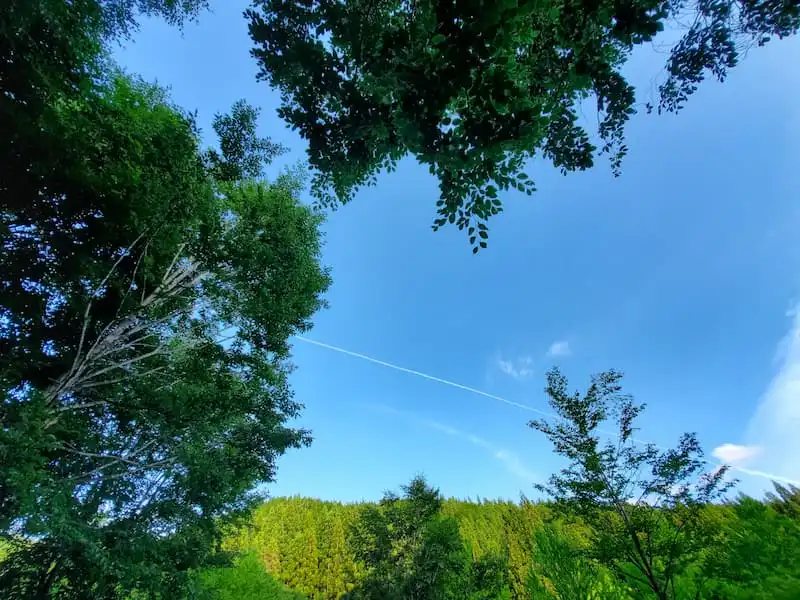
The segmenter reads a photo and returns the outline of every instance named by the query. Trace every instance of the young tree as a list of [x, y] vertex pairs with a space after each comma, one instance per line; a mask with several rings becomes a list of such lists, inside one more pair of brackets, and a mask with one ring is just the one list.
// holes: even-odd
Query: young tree
[[403, 488], [403, 498], [388, 492], [377, 506], [365, 506], [351, 531], [350, 544], [355, 557], [366, 568], [366, 575], [358, 588], [348, 596], [356, 600], [492, 600], [502, 598], [505, 590], [505, 564], [496, 557], [488, 556], [473, 562], [471, 550], [462, 541], [456, 519], [441, 516], [442, 499], [437, 489], [428, 486], [423, 478], [417, 477]]
[[[298, 201], [302, 182], [287, 174], [272, 184], [255, 180], [219, 183], [210, 176], [192, 119], [169, 103], [163, 91], [109, 70], [91, 78], [75, 67], [81, 89], [34, 87], [48, 101], [17, 104], [19, 119], [10, 124], [0, 191], [1, 278], [0, 283], [0, 424], [0, 533], [16, 542], [15, 552], [0, 566], [0, 588], [8, 598], [82, 597], [117, 598], [133, 590], [177, 598], [189, 569], [199, 565], [216, 544], [223, 519], [250, 505], [253, 486], [273, 479], [276, 457], [309, 441], [308, 433], [286, 425], [300, 411], [288, 385], [290, 336], [307, 329], [330, 279], [320, 264], [319, 217]], [[222, 139], [219, 163], [250, 177], [259, 177], [248, 149], [264, 148], [264, 142], [236, 135], [252, 131], [247, 122], [235, 127], [236, 114], [215, 121]]]
[[[578, 0], [500, 0], [489, 2], [474, 0], [316, 0], [305, 2], [257, 0], [247, 14], [261, 77], [282, 91], [283, 101], [279, 114], [309, 142], [309, 162], [317, 170], [312, 187], [324, 206], [348, 202], [358, 187], [372, 183], [381, 168], [392, 170], [399, 159], [411, 153], [440, 180], [440, 192], [434, 229], [449, 223], [467, 230], [474, 251], [486, 246], [486, 220], [503, 209], [497, 192], [513, 187], [531, 194], [535, 188], [522, 169], [528, 160], [539, 153], [564, 172], [592, 168], [597, 154], [609, 154], [615, 174], [625, 153], [624, 126], [635, 110], [635, 92], [621, 73], [633, 48], [652, 39], [672, 21], [692, 23], [667, 59], [667, 79], [660, 87], [659, 110], [677, 111], [707, 74], [722, 80], [748, 47], [796, 33], [800, 24], [800, 4], [790, 0], [701, 0], [688, 4], [682, 0], [605, 0], [589, 3]], [[597, 102], [599, 149], [578, 121], [580, 103], [589, 97]]]
[[[535, 420], [529, 425], [545, 434], [553, 445], [555, 452], [568, 460], [570, 464], [537, 488], [551, 497], [567, 515], [581, 517], [591, 528], [590, 556], [612, 569], [619, 579], [639, 594], [651, 594], [660, 600], [677, 597], [676, 581], [701, 554], [713, 544], [715, 532], [706, 527], [700, 513], [706, 504], [722, 497], [733, 484], [726, 480], [725, 466], [706, 474], [702, 450], [694, 434], [684, 434], [675, 449], [662, 450], [651, 444], [642, 444], [636, 440], [634, 423], [645, 407], [621, 392], [621, 374], [613, 370], [594, 376], [586, 393], [569, 392], [567, 379], [556, 368], [548, 372], [546, 389], [550, 405], [558, 418], [553, 421]], [[616, 429], [612, 435], [604, 434], [601, 428], [606, 421], [614, 421]]]

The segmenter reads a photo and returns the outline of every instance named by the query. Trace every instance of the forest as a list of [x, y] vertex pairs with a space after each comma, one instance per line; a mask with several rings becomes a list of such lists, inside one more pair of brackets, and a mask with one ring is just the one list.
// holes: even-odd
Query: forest
[[[442, 527], [445, 522], [455, 524], [452, 547], [445, 536], [423, 535], [425, 541], [414, 549], [418, 557], [413, 569], [392, 573], [392, 584], [406, 578], [402, 585], [413, 585], [412, 580], [451, 559], [457, 566], [452, 571], [486, 568], [478, 585], [467, 586], [461, 578], [415, 593], [386, 588], [365, 593], [363, 586], [377, 567], [365, 559], [365, 551], [374, 551], [373, 541], [366, 542], [356, 534], [375, 510], [382, 511], [396, 498], [385, 499], [379, 504], [345, 504], [301, 498], [274, 498], [256, 509], [246, 526], [230, 531], [222, 546], [239, 557], [236, 566], [204, 573], [205, 581], [222, 598], [310, 598], [324, 600], [339, 598], [467, 598], [471, 599], [622, 598], [657, 597], [625, 589], [608, 565], [602, 565], [585, 556], [593, 534], [583, 519], [570, 518], [548, 502], [472, 501], [437, 498], [437, 510], [424, 528]], [[713, 553], [697, 559], [676, 580], [677, 589], [669, 592], [669, 598], [796, 598], [800, 585], [800, 572], [796, 567], [800, 552], [800, 493], [781, 486], [765, 503], [744, 496], [730, 503], [704, 506], [699, 518], [719, 539]], [[407, 549], [417, 531], [407, 530], [392, 538], [392, 547]], [[412, 486], [421, 484], [416, 479], [400, 502], [421, 502]], [[232, 585], [259, 591], [231, 595]], [[265, 568], [275, 580], [259, 582]], [[274, 588], [277, 581], [287, 586], [283, 591]], [[455, 556], [447, 559], [448, 547]]]
[[[310, 330], [335, 276], [335, 265], [323, 264], [323, 226], [328, 210], [355, 200], [356, 192], [409, 155], [426, 167], [439, 184], [434, 231], [452, 224], [468, 236], [467, 253], [490, 252], [487, 221], [504, 210], [501, 194], [513, 189], [535, 196], [536, 186], [523, 169], [536, 156], [565, 173], [591, 169], [600, 155], [609, 158], [613, 174], [622, 175], [626, 125], [638, 105], [622, 70], [635, 47], [653, 41], [673, 20], [695, 14], [666, 59], [666, 78], [648, 112], [678, 112], [705, 79], [723, 80], [751, 50], [798, 33], [800, 5], [796, 0], [699, 1], [691, 6], [680, 0], [497, 0], [255, 0], [244, 14], [260, 79], [282, 92], [278, 114], [308, 145], [306, 163], [267, 178], [268, 167], [288, 149], [259, 133], [260, 110], [244, 98], [213, 117], [214, 143], [207, 145], [194, 112], [173, 102], [168, 89], [127, 71], [113, 60], [114, 45], [135, 37], [140, 19], [159, 19], [180, 29], [210, 9], [206, 0], [7, 0], [0, 14], [0, 379], [0, 598], [16, 599], [236, 599], [465, 600], [630, 598], [731, 600], [800, 598], [800, 489], [782, 480], [762, 499], [738, 494], [733, 469], [707, 460], [697, 435], [688, 431], [667, 448], [636, 439], [644, 405], [623, 391], [623, 375], [615, 370], [598, 372], [579, 393], [557, 367], [546, 372], [545, 391], [553, 417], [527, 423], [567, 465], [518, 502], [444, 498], [434, 483], [419, 476], [374, 503], [340, 503], [301, 498], [267, 498], [263, 486], [277, 480], [280, 457], [314, 443], [292, 388], [292, 339]], [[597, 102], [597, 136], [577, 125], [577, 105], [589, 98]]]

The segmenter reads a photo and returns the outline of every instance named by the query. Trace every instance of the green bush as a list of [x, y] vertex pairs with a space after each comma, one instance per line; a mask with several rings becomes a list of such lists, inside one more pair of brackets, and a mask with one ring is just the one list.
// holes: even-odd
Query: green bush
[[232, 567], [221, 567], [205, 569], [197, 573], [193, 593], [195, 600], [304, 600], [305, 596], [288, 588], [274, 579], [265, 569], [263, 564], [255, 553], [247, 553], [238, 558]]

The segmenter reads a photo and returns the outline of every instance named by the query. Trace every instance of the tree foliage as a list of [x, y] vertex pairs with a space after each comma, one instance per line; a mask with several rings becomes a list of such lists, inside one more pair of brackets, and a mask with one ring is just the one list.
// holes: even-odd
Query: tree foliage
[[350, 541], [356, 560], [364, 566], [365, 574], [360, 584], [348, 597], [357, 600], [495, 600], [505, 596], [505, 568], [500, 557], [486, 557], [474, 562], [460, 534], [457, 521], [441, 514], [442, 500], [437, 490], [427, 485], [423, 478], [417, 477], [403, 488], [403, 498], [388, 492], [377, 506], [365, 506], [351, 530]]
[[292, 591], [278, 582], [266, 571], [256, 555], [250, 553], [237, 558], [233, 566], [210, 568], [204, 569], [196, 574], [193, 583], [191, 596], [193, 600], [303, 600], [304, 596], [298, 592]]
[[776, 493], [765, 503], [743, 496], [731, 504], [733, 517], [723, 523], [724, 546], [709, 555], [705, 567], [707, 577], [705, 596], [714, 600], [765, 600], [769, 599], [784, 600], [797, 597], [800, 585], [800, 514], [797, 510], [800, 491], [776, 484]]
[[99, 0], [93, 0], [101, 7], [105, 37], [111, 38], [123, 38], [130, 37], [137, 29], [137, 21], [139, 17], [157, 17], [165, 20], [168, 24], [180, 27], [187, 21], [196, 20], [201, 12], [209, 8], [209, 0]]
[[[585, 2], [570, 0], [548, 2], [504, 0], [489, 3], [475, 0], [312, 0], [305, 2], [257, 0], [247, 14], [261, 77], [282, 91], [281, 116], [309, 142], [309, 162], [316, 170], [312, 187], [323, 206], [349, 202], [358, 186], [374, 183], [378, 170], [392, 170], [399, 159], [410, 153], [439, 179], [440, 191], [434, 230], [450, 222], [467, 231], [474, 252], [486, 245], [486, 220], [503, 209], [497, 194], [512, 187], [530, 194], [536, 189], [522, 168], [537, 153], [565, 173], [592, 167], [598, 154], [608, 154], [615, 174], [625, 153], [624, 126], [635, 110], [635, 93], [621, 72], [633, 48], [656, 37], [670, 21], [692, 22], [668, 57], [667, 79], [659, 88], [658, 110], [677, 111], [708, 74], [722, 80], [749, 46], [796, 33], [800, 22], [800, 5], [792, 0], [638, 0]], [[578, 121], [581, 102], [593, 99], [598, 115], [597, 141]]]
[[[397, 497], [395, 506], [385, 515], [386, 504], [345, 504], [301, 498], [274, 498], [255, 509], [251, 520], [230, 533], [224, 544], [225, 550], [241, 553], [253, 553], [259, 556], [265, 568], [283, 583], [315, 600], [336, 599], [347, 593], [365, 594], [367, 589], [382, 589], [394, 566], [380, 560], [376, 566], [359, 559], [377, 538], [376, 530], [399, 548], [409, 549], [410, 544], [401, 542], [399, 531], [386, 536], [386, 529], [407, 518], [398, 514], [406, 510], [403, 497]], [[457, 523], [460, 543], [446, 537], [432, 538], [440, 549], [448, 547], [460, 549], [454, 556], [457, 576], [450, 575], [448, 581], [474, 582], [460, 587], [481, 593], [495, 589], [489, 581], [505, 581], [512, 598], [524, 598], [534, 548], [533, 533], [551, 513], [546, 506], [528, 502], [521, 504], [504, 501], [476, 503], [442, 498], [440, 512], [432, 520], [443, 519]], [[411, 524], [402, 531], [419, 533], [427, 527], [426, 523]], [[396, 574], [402, 578], [410, 577], [408, 570], [396, 565]], [[378, 580], [362, 586], [369, 573]], [[451, 524], [443, 528], [452, 536]], [[407, 565], [415, 564], [409, 555]]]
[[[574, 513], [566, 515], [562, 506], [549, 502], [470, 501], [442, 499], [441, 516], [455, 521], [472, 565], [501, 564], [505, 572], [488, 571], [506, 582], [508, 597], [514, 600], [562, 600], [658, 598], [650, 586], [638, 586], [597, 560], [597, 554], [591, 550], [597, 536], [591, 524]], [[800, 573], [797, 569], [800, 518], [790, 510], [798, 494], [786, 489], [775, 498], [760, 501], [743, 497], [733, 502], [698, 506], [697, 521], [705, 539], [713, 531], [712, 542], [701, 550], [674, 581], [678, 597], [708, 600], [792, 598], [800, 587]], [[228, 551], [258, 556], [261, 564], [274, 578], [313, 600], [336, 600], [349, 592], [364, 593], [363, 583], [370, 572], [356, 557], [362, 546], [348, 542], [343, 533], [358, 523], [361, 515], [381, 510], [379, 503], [345, 504], [294, 497], [272, 499], [257, 508], [248, 523], [231, 531], [223, 547]], [[455, 561], [456, 573], [468, 574], [473, 567]], [[398, 577], [407, 577], [405, 570], [397, 568]], [[460, 581], [453, 574], [447, 580]], [[494, 589], [480, 584], [478, 589]], [[392, 572], [389, 564], [383, 572]]]
[[233, 182], [262, 177], [264, 165], [270, 163], [275, 158], [286, 151], [285, 147], [266, 138], [260, 138], [256, 131], [259, 111], [243, 100], [234, 103], [230, 114], [216, 114], [211, 124], [220, 139], [220, 149], [209, 148], [203, 156], [208, 169], [217, 182]]
[[534, 535], [536, 546], [535, 560], [529, 574], [527, 591], [531, 598], [548, 598], [555, 597], [566, 600], [628, 600], [630, 596], [625, 588], [618, 585], [612, 576], [601, 566], [585, 557], [573, 539], [559, 527], [548, 525], [537, 530]]
[[[300, 410], [288, 385], [290, 336], [307, 329], [330, 279], [320, 264], [319, 218], [297, 199], [303, 183], [290, 173], [271, 183], [261, 180], [263, 163], [281, 149], [255, 134], [256, 111], [242, 102], [215, 120], [221, 150], [203, 152], [192, 116], [172, 105], [163, 90], [120, 73], [104, 57], [103, 12], [115, 3], [34, 1], [3, 10], [0, 113], [7, 143], [2, 145], [0, 179], [0, 384], [3, 400], [0, 410], [0, 530], [14, 548], [0, 568], [0, 585], [5, 597], [118, 597], [132, 590], [175, 597], [185, 583], [187, 570], [200, 564], [217, 543], [219, 521], [249, 506], [255, 484], [273, 480], [276, 456], [308, 442], [308, 432], [286, 425]], [[130, 8], [188, 7], [190, 3], [119, 3]]]
[[[592, 529], [590, 556], [609, 567], [633, 589], [648, 590], [661, 600], [678, 597], [676, 581], [714, 542], [714, 532], [707, 529], [700, 515], [704, 506], [723, 497], [733, 484], [725, 479], [726, 467], [705, 473], [702, 450], [694, 434], [684, 434], [675, 449], [661, 450], [653, 444], [643, 444], [635, 439], [635, 421], [645, 407], [621, 391], [621, 374], [612, 370], [594, 376], [586, 393], [569, 392], [567, 379], [555, 368], [547, 374], [546, 393], [558, 419], [551, 422], [540, 420], [531, 422], [530, 426], [544, 433], [553, 445], [555, 452], [568, 460], [570, 464], [537, 488], [549, 495], [568, 514], [581, 517]], [[602, 431], [601, 426], [611, 419], [617, 428], [611, 433]]]

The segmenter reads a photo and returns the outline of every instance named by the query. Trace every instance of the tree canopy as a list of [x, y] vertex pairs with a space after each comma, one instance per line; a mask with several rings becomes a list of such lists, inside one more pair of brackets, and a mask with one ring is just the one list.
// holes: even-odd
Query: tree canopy
[[364, 568], [364, 575], [359, 585], [345, 597], [355, 600], [499, 600], [507, 597], [505, 566], [502, 556], [485, 556], [475, 561], [465, 544], [456, 519], [442, 515], [442, 499], [438, 490], [428, 485], [422, 477], [415, 477], [403, 490], [403, 497], [388, 492], [377, 506], [365, 505], [351, 527], [349, 542], [356, 562]]
[[[290, 172], [271, 182], [263, 180], [263, 166], [282, 148], [256, 135], [257, 110], [242, 102], [214, 120], [220, 150], [203, 150], [193, 117], [172, 104], [164, 90], [118, 71], [104, 54], [102, 15], [112, 4], [37, 0], [3, 12], [0, 110], [5, 138], [0, 157], [0, 383], [3, 399], [0, 409], [0, 532], [13, 548], [0, 566], [0, 586], [6, 598], [70, 597], [117, 598], [133, 590], [176, 597], [190, 568], [200, 565], [219, 540], [219, 524], [251, 504], [256, 485], [273, 480], [276, 458], [288, 449], [307, 444], [309, 433], [286, 423], [300, 411], [286, 380], [291, 369], [288, 338], [308, 329], [330, 280], [320, 263], [320, 217], [298, 200], [303, 181]], [[160, 3], [122, 3], [118, 6], [156, 8]]]
[[[618, 173], [625, 153], [624, 127], [635, 110], [635, 92], [621, 72], [634, 47], [654, 39], [670, 22], [691, 22], [667, 59], [667, 78], [659, 88], [658, 111], [678, 111], [707, 75], [722, 80], [750, 46], [796, 33], [800, 24], [800, 5], [792, 0], [702, 0], [692, 3], [676, 0], [580, 1], [484, 0], [312, 0], [305, 2], [257, 0], [247, 14], [260, 76], [283, 94], [279, 115], [309, 143], [308, 160], [315, 170], [312, 187], [323, 207], [348, 202], [360, 186], [373, 183], [380, 169], [392, 170], [399, 159], [410, 153], [439, 179], [440, 189], [434, 230], [449, 223], [466, 230], [475, 253], [487, 244], [487, 219], [503, 210], [498, 192], [514, 188], [532, 194], [536, 188], [523, 169], [529, 159], [540, 154], [564, 173], [591, 168], [598, 154], [609, 156], [614, 173]], [[580, 104], [589, 98], [595, 101], [599, 125], [596, 137], [578, 123]]]

